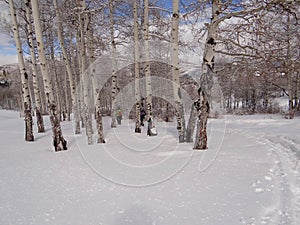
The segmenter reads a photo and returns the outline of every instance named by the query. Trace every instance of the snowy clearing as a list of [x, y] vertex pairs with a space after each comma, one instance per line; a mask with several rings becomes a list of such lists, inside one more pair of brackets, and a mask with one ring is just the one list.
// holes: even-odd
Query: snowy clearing
[[125, 120], [116, 130], [109, 129], [109, 118], [104, 118], [106, 144], [95, 144], [87, 147], [84, 135], [73, 135], [72, 122], [62, 122], [64, 137], [68, 142], [69, 150], [55, 153], [52, 148], [49, 122], [46, 117], [47, 132], [43, 134], [35, 134], [36, 141], [31, 144], [24, 141], [23, 122], [18, 113], [9, 111], [0, 111], [1, 148], [0, 153], [0, 224], [7, 225], [51, 224], [66, 225], [130, 225], [193, 225], [206, 224], [210, 225], [229, 224], [300, 224], [300, 153], [299, 118], [287, 120], [276, 115], [228, 116], [218, 120], [209, 120], [209, 151], [192, 151], [193, 144], [178, 144], [176, 126], [172, 123], [157, 123], [158, 137], [147, 137], [145, 126], [142, 134], [133, 134], [134, 123]]

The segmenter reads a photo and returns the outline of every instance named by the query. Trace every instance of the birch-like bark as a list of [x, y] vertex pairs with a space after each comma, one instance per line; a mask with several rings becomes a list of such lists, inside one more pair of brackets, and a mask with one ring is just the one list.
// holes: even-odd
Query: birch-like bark
[[173, 80], [173, 88], [175, 104], [177, 123], [177, 127], [179, 138], [179, 143], [183, 143], [185, 140], [185, 126], [184, 111], [181, 94], [181, 90], [179, 76], [179, 66], [178, 45], [178, 39], [179, 19], [180, 15], [179, 14], [179, 0], [174, 0], [172, 1], [173, 9], [172, 22], [171, 41], [171, 45], [172, 49], [171, 54], [172, 74]]
[[185, 137], [185, 141], [189, 143], [193, 142], [193, 137], [195, 126], [197, 115], [197, 111], [194, 105], [192, 105], [189, 119], [187, 128], [185, 132], [186, 132]]
[[286, 73], [287, 79], [287, 84], [289, 95], [289, 99], [288, 103], [289, 113], [288, 117], [289, 119], [293, 119], [294, 117], [295, 112], [294, 111], [294, 110], [293, 94], [294, 94], [293, 92], [292, 77], [291, 71], [287, 71]]
[[216, 40], [218, 25], [218, 21], [217, 23], [219, 12], [219, 8], [218, 10], [220, 0], [212, 0], [212, 16], [210, 24], [208, 26], [208, 31], [205, 45], [204, 49], [204, 53], [202, 65], [202, 71], [200, 79], [200, 87], [198, 93], [200, 98], [195, 102], [196, 108], [198, 112], [198, 117], [196, 139], [194, 145], [194, 149], [207, 149], [207, 136], [206, 129], [209, 112], [210, 105], [209, 104], [209, 97], [212, 87], [213, 78], [214, 74], [214, 63]]
[[63, 86], [65, 87], [63, 87], [64, 93], [64, 100], [66, 104], [66, 108], [67, 118], [68, 121], [71, 121], [72, 106], [73, 104], [72, 105], [70, 85], [68, 81], [68, 78], [67, 73], [64, 77], [64, 82]]
[[208, 148], [207, 143], [207, 122], [209, 114], [210, 108], [208, 98], [205, 92], [200, 88], [198, 93], [199, 95], [199, 99], [194, 104], [198, 112], [198, 116], [197, 127], [196, 138], [195, 142], [194, 149], [199, 149], [203, 150]]
[[111, 74], [112, 80], [112, 91], [111, 95], [112, 97], [111, 116], [112, 119], [111, 124], [111, 128], [115, 128], [116, 126], [116, 104], [117, 86], [116, 67], [116, 45], [114, 35], [114, 22], [113, 7], [113, 0], [109, 0], [109, 8], [110, 14], [109, 12], [110, 24], [110, 33], [111, 45], [112, 69], [112, 76]]
[[297, 72], [296, 78], [295, 91], [295, 110], [298, 110], [299, 112], [300, 108], [299, 108], [300, 106], [300, 102], [298, 93], [299, 93], [300, 76], [300, 72]]
[[140, 101], [141, 101], [140, 96], [140, 85], [139, 78], [140, 80], [139, 67], [139, 55], [140, 57], [139, 48], [139, 40], [138, 23], [138, 19], [137, 4], [136, 0], [133, 0], [133, 4], [134, 24], [134, 50], [135, 76], [135, 104], [136, 108], [135, 121], [135, 132], [137, 133], [141, 133], [141, 128]]
[[149, 0], [144, 0], [144, 42], [145, 50], [144, 48], [145, 60], [145, 67], [146, 89], [147, 99], [146, 97], [147, 105], [147, 118], [146, 118], [148, 122], [148, 136], [157, 135], [150, 132], [155, 127], [153, 119], [152, 100], [151, 78], [150, 65], [150, 60], [149, 41]]
[[36, 112], [37, 122], [38, 133], [44, 133], [45, 131], [44, 123], [42, 113], [42, 107], [40, 91], [39, 85], [39, 81], [37, 75], [37, 65], [35, 52], [35, 48], [33, 36], [32, 17], [31, 3], [30, 0], [26, 0], [25, 4], [26, 8], [26, 17], [27, 21], [28, 39], [30, 51], [31, 59], [32, 73], [33, 81], [33, 85], [35, 101]]
[[33, 128], [32, 112], [31, 107], [31, 102], [29, 88], [29, 84], [28, 75], [26, 72], [26, 70], [23, 55], [22, 46], [19, 33], [19, 27], [18, 27], [16, 11], [15, 9], [13, 0], [9, 0], [9, 2], [11, 18], [13, 25], [13, 32], [16, 45], [17, 49], [18, 59], [22, 85], [22, 93], [24, 110], [25, 122], [25, 141], [34, 141]]
[[67, 141], [63, 137], [63, 136], [60, 124], [59, 115], [57, 115], [57, 107], [54, 96], [50, 77], [49, 72], [47, 67], [47, 63], [44, 48], [44, 44], [43, 40], [41, 24], [40, 19], [40, 15], [38, 3], [38, 0], [32, 0], [32, 10], [35, 30], [37, 43], [38, 52], [41, 70], [43, 78], [45, 92], [46, 96], [50, 119], [52, 127], [53, 137], [53, 144], [56, 151], [67, 150]]
[[56, 99], [57, 109], [60, 121], [62, 121], [62, 118], [64, 118], [64, 105], [62, 101], [62, 97], [63, 97], [61, 85], [57, 71], [57, 69], [54, 50], [54, 41], [52, 37], [50, 35], [53, 35], [49, 33], [49, 35], [48, 43], [52, 43], [50, 45], [50, 50], [51, 70], [53, 73], [52, 79], [53, 89], [55, 93], [56, 97]]
[[76, 111], [78, 112], [74, 114], [75, 131], [75, 134], [79, 134], [81, 133], [80, 124], [81, 117], [80, 116], [80, 107], [81, 103], [80, 100], [79, 91], [80, 91], [78, 87], [77, 89], [79, 90], [76, 90], [75, 95], [75, 102], [74, 111]]
[[287, 68], [288, 68], [286, 73], [287, 77], [287, 83], [289, 95], [289, 113], [288, 117], [289, 119], [293, 119], [295, 114], [295, 106], [294, 101], [293, 103], [294, 97], [292, 79], [292, 75], [293, 71], [288, 67], [291, 67], [291, 42], [290, 31], [291, 33], [290, 24], [290, 15], [288, 12], [287, 19], [287, 28], [286, 26], [287, 34], [287, 61], [286, 59]]
[[62, 22], [57, 0], [53, 0], [53, 2], [55, 9], [57, 20], [57, 32], [59, 41], [61, 48], [66, 69], [68, 77], [68, 79], [71, 91], [71, 97], [72, 107], [74, 107], [74, 116], [75, 118], [79, 117], [76, 115], [79, 113], [76, 107], [75, 106], [75, 90], [76, 88], [74, 84], [71, 67], [70, 62], [65, 46], [64, 39]]
[[77, 4], [80, 9], [79, 15], [80, 37], [80, 53], [82, 78], [83, 90], [83, 97], [84, 105], [83, 109], [84, 115], [84, 120], [86, 129], [86, 133], [89, 145], [93, 144], [92, 133], [93, 135], [92, 124], [92, 118], [89, 105], [90, 104], [89, 99], [89, 79], [87, 76], [86, 72], [87, 66], [86, 45], [85, 36], [87, 24], [86, 23], [86, 16], [84, 12], [85, 6], [85, 1], [83, 0], [77, 0]]
[[[87, 49], [89, 61], [89, 65], [93, 63], [95, 59], [94, 50], [94, 44], [93, 31], [91, 26], [88, 26], [87, 29], [87, 40], [88, 38], [87, 45]], [[90, 23], [91, 19], [91, 17], [89, 17], [88, 20], [89, 20], [88, 23]]]
[[79, 113], [75, 113], [74, 117], [75, 123], [75, 134], [80, 134], [81, 132], [80, 124], [81, 118], [81, 97], [80, 93], [81, 89], [80, 86], [80, 82], [77, 80], [80, 80], [80, 75], [82, 74], [81, 69], [80, 49], [80, 44], [76, 44], [81, 42], [80, 41], [80, 40], [78, 32], [75, 32], [76, 46], [76, 59], [78, 60], [74, 60], [74, 64], [73, 65], [75, 69], [77, 66], [76, 62], [78, 62], [79, 68], [79, 74], [75, 71], [73, 69], [75, 76], [74, 82], [75, 80], [74, 86], [78, 88], [75, 89], [75, 101], [74, 110], [78, 112]]
[[95, 75], [93, 72], [92, 74], [93, 92], [94, 96], [95, 112], [95, 116], [97, 127], [98, 138], [97, 143], [105, 143], [105, 141], [103, 129], [103, 123], [101, 109], [101, 99], [100, 90], [96, 87], [98, 87], [97, 80], [95, 79]]

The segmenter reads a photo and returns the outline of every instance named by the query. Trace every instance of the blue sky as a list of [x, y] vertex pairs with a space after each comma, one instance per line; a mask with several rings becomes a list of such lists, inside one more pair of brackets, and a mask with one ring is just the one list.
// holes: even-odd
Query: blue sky
[[[13, 63], [17, 63], [17, 56], [16, 49], [14, 44], [14, 40], [10, 37], [2, 33], [0, 33], [0, 65], [8, 64]], [[9, 9], [8, 9], [6, 4], [0, 1], [0, 16], [5, 17], [9, 15]], [[162, 0], [158, 2], [161, 4], [160, 5], [171, 10], [172, 8], [172, 0]], [[181, 0], [181, 2], [185, 2], [189, 0]]]
[[[5, 33], [0, 33], [0, 65], [3, 65], [13, 63], [17, 63], [17, 54], [16, 49], [14, 44], [14, 40], [10, 37], [4, 34]], [[6, 4], [0, 1], [0, 16], [5, 17], [9, 15], [9, 9], [8, 9]], [[166, 7], [171, 8], [172, 4], [172, 0], [164, 0], [160, 2]]]
[[12, 41], [11, 38], [4, 34], [0, 33], [0, 65], [8, 64], [17, 62], [17, 54], [16, 50], [15, 45], [13, 45], [11, 41]]
[[[16, 49], [13, 43], [14, 43], [12, 39], [8, 36], [3, 33], [0, 33], [0, 65], [8, 64], [17, 62], [17, 54]], [[0, 2], [0, 16], [3, 17], [7, 17], [9, 12], [9, 11], [6, 4], [1, 1]]]

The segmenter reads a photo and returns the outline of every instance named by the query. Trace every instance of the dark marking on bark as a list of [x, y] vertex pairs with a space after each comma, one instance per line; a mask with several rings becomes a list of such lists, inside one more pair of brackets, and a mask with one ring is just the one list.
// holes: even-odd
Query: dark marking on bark
[[216, 45], [216, 43], [214, 39], [214, 38], [211, 37], [207, 42], [207, 44]]
[[173, 13], [172, 17], [173, 15], [173, 18], [179, 18], [179, 14], [177, 13]]
[[211, 61], [211, 65], [209, 65], [210, 68], [213, 72], [214, 68], [214, 65], [215, 57], [213, 57]]
[[178, 95], [180, 99], [182, 98], [181, 91], [180, 87], [179, 89], [178, 87]]

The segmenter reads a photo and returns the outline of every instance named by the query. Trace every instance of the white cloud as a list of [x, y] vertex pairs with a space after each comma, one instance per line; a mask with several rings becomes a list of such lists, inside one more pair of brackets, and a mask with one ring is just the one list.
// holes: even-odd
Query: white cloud
[[8, 4], [3, 2], [4, 1], [0, 1], [0, 8], [1, 12], [0, 10], [0, 16], [4, 16], [5, 17], [9, 15], [9, 8]]
[[0, 54], [0, 65], [10, 64], [15, 63], [17, 63], [17, 55], [8, 55], [4, 53], [5, 54], [1, 53]]
[[[13, 45], [14, 41], [10, 36], [4, 33], [0, 33], [0, 65], [10, 64], [13, 63], [17, 63], [17, 56], [15, 48]], [[8, 5], [5, 3], [1, 1], [0, 2], [0, 17], [9, 19], [9, 12]]]
[[11, 46], [13, 42], [11, 41], [13, 41], [12, 38], [7, 35], [3, 33], [0, 33], [0, 46]]
[[[0, 0], [0, 22], [1, 22], [0, 26], [1, 32], [3, 32], [3, 30], [6, 30], [6, 23], [10, 21], [10, 16], [8, 4]], [[10, 45], [12, 44], [8, 42], [10, 42], [12, 38], [4, 32], [5, 33], [1, 33], [0, 34], [0, 46], [6, 45]]]
[[8, 36], [2, 33], [0, 33], [0, 65], [15, 63], [17, 62], [17, 56], [15, 48], [12, 44], [13, 40]]

